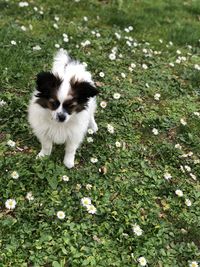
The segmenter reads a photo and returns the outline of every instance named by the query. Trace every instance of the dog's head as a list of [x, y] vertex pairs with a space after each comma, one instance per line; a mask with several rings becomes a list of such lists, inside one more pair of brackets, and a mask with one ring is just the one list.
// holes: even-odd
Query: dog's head
[[67, 122], [72, 115], [76, 113], [80, 112], [87, 108], [87, 104], [90, 98], [98, 94], [98, 91], [92, 83], [83, 80], [79, 81], [73, 77], [68, 81], [64, 81], [58, 76], [50, 72], [42, 72], [37, 75], [36, 88], [38, 92], [36, 95], [37, 99], [36, 101], [42, 108], [47, 109], [51, 112], [52, 118], [59, 122]]

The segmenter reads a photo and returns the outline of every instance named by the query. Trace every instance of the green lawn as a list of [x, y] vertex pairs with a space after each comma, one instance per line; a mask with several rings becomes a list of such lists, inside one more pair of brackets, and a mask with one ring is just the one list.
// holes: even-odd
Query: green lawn
[[[199, 181], [200, 165], [200, 107], [199, 103], [200, 83], [200, 0], [79, 0], [46, 0], [30, 0], [28, 6], [21, 7], [21, 2], [17, 0], [0, 0], [0, 70], [1, 76], [0, 93], [0, 153], [1, 181], [0, 192], [0, 267], [29, 267], [33, 266], [74, 267], [88, 266], [103, 267], [132, 267], [145, 266], [144, 256], [149, 267], [200, 267], [200, 185]], [[35, 160], [41, 146], [29, 127], [27, 120], [27, 107], [35, 85], [35, 76], [42, 70], [50, 70], [54, 53], [58, 50], [58, 46], [64, 48], [74, 57], [86, 62], [100, 90], [96, 120], [100, 130], [94, 135], [88, 134], [76, 155], [76, 167], [69, 171], [63, 164], [64, 146], [56, 146], [51, 156], [42, 160]], [[97, 210], [95, 214], [89, 214], [81, 202], [82, 197], [89, 197]], [[15, 199], [16, 206], [8, 210], [7, 199]], [[65, 219], [58, 219], [57, 211], [64, 211]], [[108, 124], [114, 127], [113, 134], [108, 131]], [[63, 175], [69, 176], [69, 181], [63, 181]], [[91, 163], [91, 158], [99, 159], [96, 163]], [[15, 141], [14, 147], [10, 144], [9, 140]], [[92, 137], [93, 142], [88, 142], [88, 137]]]

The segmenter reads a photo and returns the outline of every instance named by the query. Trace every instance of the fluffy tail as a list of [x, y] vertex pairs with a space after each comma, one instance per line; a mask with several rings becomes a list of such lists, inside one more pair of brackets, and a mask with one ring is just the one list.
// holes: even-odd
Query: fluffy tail
[[71, 60], [70, 56], [68, 55], [67, 51], [63, 50], [65, 49], [60, 49], [56, 54], [54, 58], [54, 60], [52, 70], [53, 73], [58, 75], [62, 78], [64, 75], [65, 69], [67, 65]]

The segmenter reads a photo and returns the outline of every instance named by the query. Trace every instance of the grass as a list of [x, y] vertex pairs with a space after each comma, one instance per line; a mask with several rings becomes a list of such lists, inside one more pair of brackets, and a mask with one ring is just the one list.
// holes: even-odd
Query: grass
[[[75, 267], [88, 266], [105, 267], [109, 266], [130, 267], [141, 266], [137, 259], [142, 256], [146, 258], [147, 266], [158, 267], [190, 266], [192, 261], [200, 262], [200, 187], [199, 180], [200, 122], [199, 111], [199, 97], [200, 73], [194, 66], [200, 62], [199, 23], [200, 6], [198, 0], [114, 1], [68, 1], [39, 0], [29, 1], [29, 7], [19, 7], [19, 1], [5, 0], [0, 3], [1, 42], [0, 47], [1, 69], [1, 99], [6, 103], [1, 105], [0, 162], [1, 171], [0, 204], [0, 266], [28, 267], [32, 266]], [[76, 168], [67, 171], [62, 162], [63, 154], [63, 146], [56, 146], [51, 156], [40, 161], [35, 159], [40, 147], [39, 143], [32, 133], [27, 122], [27, 106], [35, 85], [35, 76], [40, 70], [50, 70], [53, 56], [56, 50], [55, 43], [68, 50], [72, 56], [86, 62], [101, 92], [98, 98], [98, 107], [96, 118], [100, 130], [93, 138], [95, 142], [87, 143], [87, 137], [76, 155]], [[82, 197], [90, 197], [97, 210], [96, 214], [89, 214], [81, 204]], [[15, 199], [17, 203], [15, 209], [9, 211], [5, 206], [6, 199]], [[143, 231], [141, 236], [137, 236], [132, 229], [134, 224], [138, 224]], [[117, 47], [116, 60], [110, 61], [109, 56], [113, 47]], [[62, 221], [55, 216], [59, 210], [64, 211], [66, 216]], [[68, 33], [69, 43], [64, 43], [62, 33]], [[114, 126], [114, 134], [108, 133], [107, 124]], [[183, 191], [183, 197], [178, 197], [175, 192], [178, 188]], [[90, 39], [91, 45], [84, 47], [80, 43]], [[14, 180], [11, 176], [13, 171], [17, 171], [19, 178]], [[32, 192], [34, 200], [28, 200], [26, 196], [28, 192]], [[11, 148], [7, 143], [11, 139], [17, 143]], [[163, 177], [167, 171], [172, 177], [169, 181]], [[90, 162], [91, 157], [96, 157], [99, 161], [94, 164]], [[128, 33], [123, 30], [131, 25], [134, 29]], [[102, 101], [107, 101], [106, 109], [99, 106]], [[114, 93], [120, 93], [121, 97], [117, 99], [112, 98]], [[63, 175], [70, 177], [68, 183], [62, 180]], [[159, 101], [154, 99], [156, 92], [161, 95]], [[184, 57], [179, 64], [175, 62], [179, 56]], [[190, 207], [185, 204], [186, 198], [192, 202]], [[99, 32], [101, 36], [97, 38], [91, 31]], [[37, 51], [32, 50], [37, 44], [42, 48]], [[131, 46], [126, 44], [127, 37], [131, 38]], [[180, 123], [181, 118], [188, 122], [185, 126]], [[158, 136], [152, 133], [153, 128], [158, 129]], [[116, 39], [115, 32], [121, 35], [121, 40]], [[135, 63], [136, 67], [130, 70], [131, 63]], [[181, 149], [174, 148], [176, 144], [181, 144]], [[116, 147], [116, 141], [120, 142], [121, 147]], [[98, 76], [103, 70], [105, 77]], [[26, 31], [21, 30], [21, 26], [26, 26]], [[146, 64], [148, 69], [142, 68], [142, 64]], [[55, 21], [55, 16], [59, 16], [59, 21]], [[177, 54], [177, 50], [181, 50], [181, 55]], [[89, 21], [83, 20], [85, 15]], [[124, 79], [120, 73], [126, 74]], [[11, 44], [12, 39], [17, 45]], [[52, 25], [56, 23], [58, 28]]]

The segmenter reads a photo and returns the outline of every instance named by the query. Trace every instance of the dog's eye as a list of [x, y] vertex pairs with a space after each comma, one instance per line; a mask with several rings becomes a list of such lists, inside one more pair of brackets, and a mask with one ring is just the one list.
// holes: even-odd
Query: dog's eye
[[50, 99], [49, 102], [51, 106], [52, 109], [57, 109], [59, 107], [60, 103], [58, 100]]

